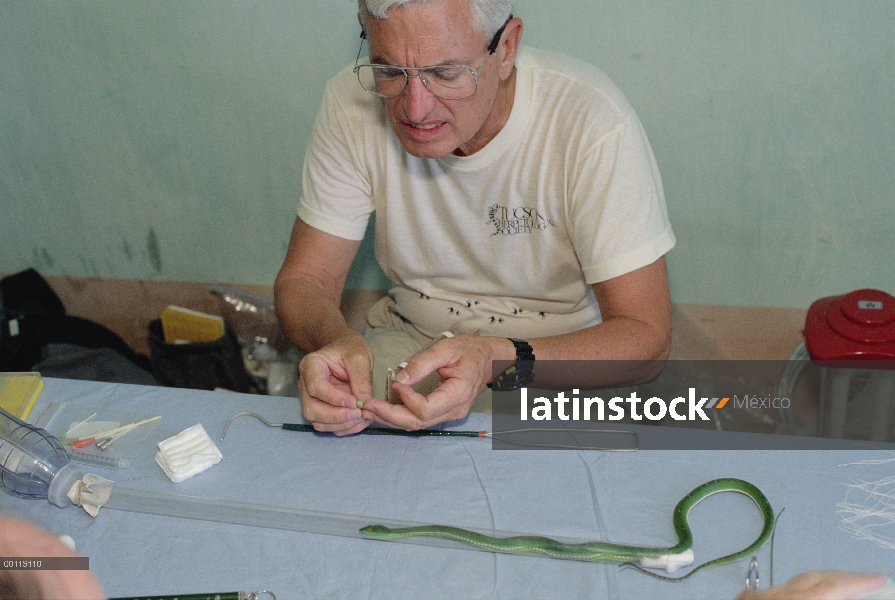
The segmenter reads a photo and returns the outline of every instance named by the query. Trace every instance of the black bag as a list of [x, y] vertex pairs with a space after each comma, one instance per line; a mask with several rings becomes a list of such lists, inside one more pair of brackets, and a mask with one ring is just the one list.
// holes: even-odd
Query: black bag
[[151, 368], [148, 358], [135, 352], [116, 334], [100, 324], [78, 317], [66, 315], [64, 307], [60, 299], [35, 269], [28, 270], [0, 279], [0, 371], [29, 371], [42, 360], [45, 348], [50, 344], [68, 344], [88, 349], [112, 349], [134, 364], [148, 372]]
[[30, 268], [24, 271], [3, 278], [0, 282], [0, 299], [2, 299], [2, 307], [11, 311], [20, 311], [24, 310], [36, 312], [62, 314], [66, 312], [62, 302], [49, 285], [35, 269]]
[[34, 268], [3, 278], [0, 282], [0, 371], [29, 371], [41, 358], [43, 348], [47, 342], [49, 330], [57, 328], [41, 324], [46, 319], [52, 319], [58, 322], [65, 314], [65, 309], [60, 299]]
[[171, 387], [211, 390], [222, 388], [232, 391], [248, 393], [258, 393], [258, 388], [245, 369], [239, 345], [235, 335], [228, 328], [222, 338], [213, 342], [196, 342], [181, 344], [170, 344], [165, 342], [160, 319], [155, 319], [149, 323], [149, 341], [152, 365], [155, 376], [164, 385]]

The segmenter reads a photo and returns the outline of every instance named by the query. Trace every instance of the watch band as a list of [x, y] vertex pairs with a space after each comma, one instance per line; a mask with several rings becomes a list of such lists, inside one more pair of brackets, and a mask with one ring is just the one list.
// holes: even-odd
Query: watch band
[[509, 391], [518, 389], [527, 385], [534, 380], [534, 365], [535, 357], [532, 346], [528, 342], [524, 340], [512, 338], [507, 338], [512, 342], [516, 350], [516, 362], [495, 378], [495, 380], [489, 385], [493, 390], [504, 391]]
[[525, 340], [513, 338], [507, 338], [514, 344], [516, 351], [517, 361], [534, 361], [535, 357], [532, 346]]

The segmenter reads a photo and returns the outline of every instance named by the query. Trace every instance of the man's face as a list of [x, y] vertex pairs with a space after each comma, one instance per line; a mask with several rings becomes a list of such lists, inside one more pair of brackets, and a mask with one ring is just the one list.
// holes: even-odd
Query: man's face
[[[507, 54], [501, 48], [488, 58], [477, 79], [477, 92], [470, 97], [458, 100], [444, 100], [431, 93], [418, 77], [410, 77], [403, 92], [397, 97], [383, 100], [391, 126], [404, 147], [410, 154], [425, 158], [439, 158], [452, 153], [468, 156], [484, 147], [503, 127], [512, 107], [512, 89], [508, 90], [507, 81], [512, 73], [512, 67], [502, 66], [500, 60]], [[476, 71], [487, 55], [487, 46], [490, 40], [474, 29], [469, 0], [438, 0], [430, 2], [416, 2], [392, 8], [387, 19], [379, 20], [371, 17], [367, 23], [366, 32], [370, 50], [370, 62], [407, 67], [423, 67], [447, 64], [467, 65]]]

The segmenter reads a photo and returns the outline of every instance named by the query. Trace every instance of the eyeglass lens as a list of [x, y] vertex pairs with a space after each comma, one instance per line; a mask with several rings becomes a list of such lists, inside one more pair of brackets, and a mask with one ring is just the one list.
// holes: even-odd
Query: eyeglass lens
[[476, 90], [476, 80], [471, 70], [465, 66], [446, 66], [415, 70], [418, 74], [408, 74], [405, 69], [380, 65], [359, 65], [356, 70], [361, 85], [367, 91], [388, 98], [396, 97], [401, 93], [406, 85], [408, 77], [420, 77], [429, 90], [435, 95], [444, 99], [460, 99], [473, 95]]

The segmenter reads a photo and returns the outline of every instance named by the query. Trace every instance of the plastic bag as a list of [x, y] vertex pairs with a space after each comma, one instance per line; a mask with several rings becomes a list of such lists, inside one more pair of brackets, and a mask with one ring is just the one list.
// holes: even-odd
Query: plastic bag
[[270, 395], [297, 397], [297, 368], [303, 354], [294, 347], [280, 328], [272, 297], [224, 286], [214, 286], [211, 291], [220, 301], [221, 313], [228, 328], [233, 331], [240, 345], [246, 369], [260, 389]]

